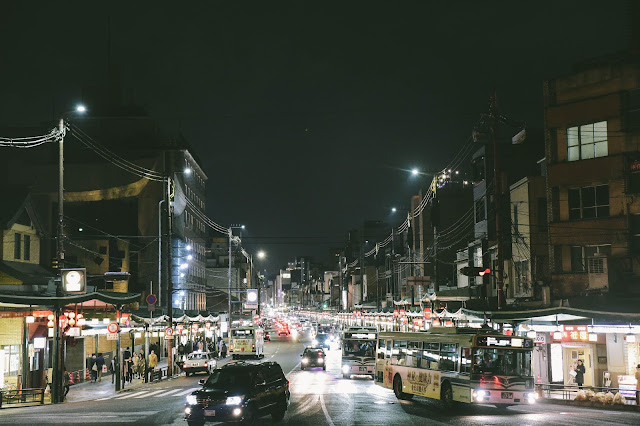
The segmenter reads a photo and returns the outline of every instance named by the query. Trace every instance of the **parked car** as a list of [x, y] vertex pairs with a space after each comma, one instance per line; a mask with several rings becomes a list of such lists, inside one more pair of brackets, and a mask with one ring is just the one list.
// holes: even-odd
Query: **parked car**
[[289, 406], [290, 400], [289, 382], [286, 378], [279, 364], [275, 362], [252, 363], [242, 362], [234, 362], [215, 370], [206, 380], [201, 380], [202, 388], [187, 396], [185, 411], [185, 418], [189, 426], [199, 426], [204, 425], [206, 421], [219, 422], [242, 422], [248, 424], [255, 424], [258, 418], [270, 414], [275, 422], [283, 419]]
[[302, 357], [301, 364], [301, 370], [314, 367], [320, 367], [324, 370], [326, 370], [326, 355], [323, 348], [319, 347], [315, 348], [306, 348], [301, 356]]
[[214, 353], [208, 352], [194, 352], [187, 355], [182, 365], [182, 369], [186, 374], [188, 376], [197, 372], [203, 372], [210, 373], [214, 371], [217, 366], [217, 361], [215, 360]]

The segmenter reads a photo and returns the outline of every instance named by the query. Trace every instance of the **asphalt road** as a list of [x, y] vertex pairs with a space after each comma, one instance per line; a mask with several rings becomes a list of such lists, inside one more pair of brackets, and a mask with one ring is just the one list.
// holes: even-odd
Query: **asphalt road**
[[[462, 406], [448, 411], [437, 402], [419, 398], [409, 401], [398, 401], [391, 391], [376, 385], [368, 378], [343, 379], [340, 370], [340, 351], [335, 347], [327, 353], [327, 372], [319, 368], [308, 371], [300, 371], [300, 355], [310, 340], [307, 335], [295, 340], [289, 337], [277, 338], [266, 344], [265, 359], [278, 361], [291, 384], [292, 400], [285, 419], [278, 423], [282, 425], [346, 426], [450, 424], [459, 425], [586, 425], [640, 425], [640, 412], [621, 412], [541, 404], [533, 406], [510, 407], [503, 413], [490, 406]], [[0, 424], [40, 425], [59, 424], [106, 425], [128, 423], [139, 425], [187, 425], [182, 416], [186, 395], [198, 387], [198, 380], [207, 377], [203, 374], [152, 384], [111, 397], [59, 405], [0, 409]], [[269, 416], [260, 419], [260, 424], [267, 425], [276, 424]]]

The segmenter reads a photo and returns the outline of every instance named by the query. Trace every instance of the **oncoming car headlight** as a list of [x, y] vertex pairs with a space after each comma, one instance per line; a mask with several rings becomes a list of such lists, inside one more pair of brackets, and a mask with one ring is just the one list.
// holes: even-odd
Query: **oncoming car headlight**
[[309, 363], [307, 362], [309, 361], [308, 358], [303, 358], [302, 361], [303, 364]]
[[324, 361], [322, 358], [319, 358], [318, 361], [318, 363], [322, 364]]
[[227, 405], [240, 405], [242, 402], [242, 397], [240, 396], [235, 396], [231, 397], [227, 397], [226, 404]]
[[186, 400], [187, 404], [192, 405], [197, 405], [197, 400], [196, 395], [188, 395], [186, 398]]

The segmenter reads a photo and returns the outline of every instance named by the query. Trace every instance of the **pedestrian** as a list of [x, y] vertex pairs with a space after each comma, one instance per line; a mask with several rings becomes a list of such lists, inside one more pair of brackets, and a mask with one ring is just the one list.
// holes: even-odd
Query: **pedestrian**
[[102, 353], [98, 353], [98, 355], [96, 359], [97, 371], [97, 378], [101, 383], [101, 380], [103, 372], [103, 368], [105, 364], [105, 361]]
[[579, 388], [581, 389], [583, 385], [584, 381], [584, 375], [586, 371], [585, 367], [583, 364], [583, 360], [579, 359], [578, 358], [577, 364], [575, 368], [576, 373], [575, 380], [578, 385]]
[[132, 357], [133, 371], [133, 375], [136, 377], [134, 378], [139, 378], [138, 375], [139, 357], [138, 354], [134, 352], [133, 356]]
[[637, 382], [636, 389], [637, 387], [636, 394], [636, 405], [639, 406], [640, 406], [640, 364], [638, 364], [636, 368], [635, 377], [637, 381]]
[[65, 367], [64, 372], [64, 387], [63, 400], [65, 399], [69, 391], [70, 385], [70, 379], [71, 381], [70, 374]]
[[93, 354], [91, 359], [90, 360], [90, 371], [91, 383], [95, 383], [97, 379], [97, 369], [98, 371], [97, 364], [97, 358], [95, 354]]
[[112, 358], [110, 362], [110, 366], [109, 368], [111, 373], [112, 383], [113, 384], [115, 380], [116, 364], [115, 358]]
[[158, 359], [156, 354], [155, 354], [154, 350], [151, 350], [151, 352], [149, 356], [148, 365], [148, 369], [151, 376], [149, 381], [152, 382], [155, 368], [156, 367], [158, 363]]
[[220, 346], [221, 344], [221, 350], [220, 348], [221, 353], [221, 357], [222, 359], [226, 358], [227, 353], [227, 349], [226, 345], [224, 341], [221, 341]]
[[129, 347], [127, 347], [123, 353], [123, 360], [124, 378], [125, 382], [127, 379], [130, 383], [131, 381], [131, 365], [132, 355]]
[[136, 366], [137, 374], [138, 378], [143, 379], [144, 379], [145, 366], [145, 362], [144, 355], [143, 351], [141, 350], [139, 355], [138, 356], [138, 362]]

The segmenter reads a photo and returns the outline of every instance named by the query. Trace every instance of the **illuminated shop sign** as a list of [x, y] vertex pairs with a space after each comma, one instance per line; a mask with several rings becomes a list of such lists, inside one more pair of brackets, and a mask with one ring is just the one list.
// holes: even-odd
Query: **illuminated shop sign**
[[476, 342], [476, 346], [487, 347], [500, 347], [523, 348], [533, 348], [533, 340], [516, 337], [490, 336], [478, 336]]

